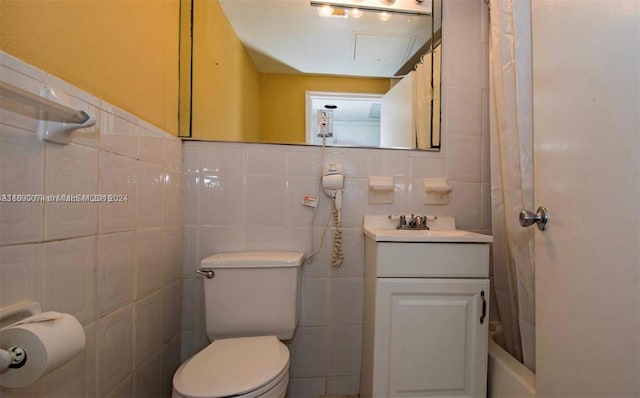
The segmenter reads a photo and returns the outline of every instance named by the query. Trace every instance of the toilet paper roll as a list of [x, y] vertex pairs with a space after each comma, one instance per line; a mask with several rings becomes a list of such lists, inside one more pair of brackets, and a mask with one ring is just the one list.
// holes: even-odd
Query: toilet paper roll
[[5, 349], [14, 346], [21, 347], [26, 353], [27, 360], [23, 367], [15, 369], [10, 368], [0, 372], [0, 386], [12, 388], [26, 387], [42, 376], [54, 370], [67, 362], [83, 351], [86, 341], [83, 327], [75, 317], [69, 314], [54, 312], [37, 314], [0, 330], [0, 348]]

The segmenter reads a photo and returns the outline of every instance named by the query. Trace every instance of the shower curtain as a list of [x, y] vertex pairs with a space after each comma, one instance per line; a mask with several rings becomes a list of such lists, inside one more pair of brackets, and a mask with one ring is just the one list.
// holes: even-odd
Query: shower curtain
[[532, 82], [530, 0], [490, 0], [490, 119], [491, 181], [493, 252], [493, 270], [495, 290], [499, 313], [504, 326], [507, 349], [530, 369], [535, 371], [535, 305], [533, 228], [521, 228], [518, 221], [519, 212], [523, 209], [533, 209]]

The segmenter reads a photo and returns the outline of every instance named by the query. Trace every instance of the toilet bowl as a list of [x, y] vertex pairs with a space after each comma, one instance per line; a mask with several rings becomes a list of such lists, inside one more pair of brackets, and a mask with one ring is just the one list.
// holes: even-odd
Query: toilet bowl
[[216, 254], [201, 261], [200, 275], [207, 275], [204, 280], [205, 320], [207, 335], [212, 343], [181, 365], [173, 376], [173, 398], [220, 398], [224, 397], [243, 398], [265, 397], [284, 398], [289, 380], [289, 351], [281, 341], [292, 337], [299, 318], [299, 309], [301, 268], [304, 255], [298, 252], [241, 252]]
[[288, 383], [289, 353], [288, 348], [274, 336], [235, 338], [216, 340], [204, 349], [182, 364], [175, 374], [173, 381], [174, 389], [173, 398], [203, 398], [234, 397], [242, 398], [265, 397], [284, 397]]

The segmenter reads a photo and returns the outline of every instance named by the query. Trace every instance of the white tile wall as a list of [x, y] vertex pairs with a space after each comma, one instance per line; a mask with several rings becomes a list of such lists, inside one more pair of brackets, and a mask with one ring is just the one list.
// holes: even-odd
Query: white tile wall
[[257, 175], [248, 175], [246, 178], [247, 210], [247, 224], [261, 226], [281, 226], [287, 224], [288, 215], [286, 213], [286, 189], [287, 181], [285, 176]]
[[161, 273], [163, 287], [181, 278], [182, 276], [182, 267], [183, 255], [182, 246], [183, 233], [182, 226], [172, 226], [163, 228], [162, 247], [162, 264]]
[[[5, 125], [0, 140], [0, 178], [2, 182], [2, 194], [37, 194], [42, 193], [44, 185], [44, 146], [39, 143], [35, 134], [29, 134], [28, 131]], [[36, 242], [42, 240], [43, 210], [44, 206], [42, 202], [20, 203], [0, 202], [0, 236], [6, 244], [25, 242]]]
[[134, 313], [135, 317], [134, 330], [135, 349], [134, 362], [137, 366], [141, 365], [153, 355], [157, 353], [162, 345], [163, 341], [162, 331], [163, 309], [163, 294], [159, 291], [136, 302], [134, 306]]
[[292, 378], [289, 383], [287, 395], [291, 397], [302, 398], [316, 398], [322, 396], [327, 392], [326, 387], [326, 378], [322, 377], [316, 378]]
[[290, 377], [324, 377], [326, 374], [327, 356], [327, 327], [298, 327], [295, 336], [288, 344], [291, 356]]
[[121, 383], [104, 396], [106, 398], [129, 398], [133, 396], [133, 376], [129, 376]]
[[[0, 74], [4, 81], [12, 82], [25, 90], [35, 94], [39, 93], [40, 87], [39, 82], [44, 81], [46, 74], [42, 71], [28, 65], [26, 67], [19, 61], [14, 63], [12, 60], [3, 57], [3, 65], [0, 66]], [[15, 112], [13, 108], [5, 109], [4, 106], [0, 108], [0, 118], [5, 125], [11, 126], [30, 131], [35, 131], [38, 121], [34, 119], [30, 116]]]
[[[96, 194], [98, 190], [97, 167], [98, 153], [96, 149], [75, 144], [63, 145], [46, 143], [45, 148], [45, 194], [59, 195], [64, 194]], [[62, 203], [51, 203], [45, 203], [44, 222], [44, 240], [50, 240], [93, 235], [97, 232], [98, 207], [97, 203], [86, 202], [74, 203], [70, 202]]]
[[362, 335], [362, 325], [348, 325], [344, 326], [329, 326], [328, 331], [329, 348], [328, 351], [328, 366], [327, 373], [331, 376], [339, 376], [360, 375]]
[[326, 306], [329, 279], [325, 278], [305, 278], [302, 285], [301, 304], [301, 312], [299, 326], [323, 326], [327, 324], [327, 304]]
[[[198, 214], [193, 223], [202, 223], [214, 225], [236, 225], [242, 223], [244, 219], [244, 176], [240, 175], [218, 175], [206, 173], [187, 182], [192, 188], [197, 187], [197, 196], [192, 194], [186, 199], [191, 201], [185, 214]], [[226, 209], [222, 212], [212, 212], [208, 211], [213, 207]], [[193, 200], [197, 198], [197, 202]]]
[[127, 201], [98, 203], [100, 223], [100, 233], [132, 230], [135, 226], [136, 206], [136, 185], [137, 163], [134, 159], [107, 152], [101, 152], [99, 158], [99, 193], [106, 194], [127, 195]]
[[482, 192], [482, 186], [489, 183], [490, 178], [488, 170], [489, 151], [488, 146], [488, 28], [489, 24], [486, 4], [482, 1], [470, 0], [461, 0], [450, 2], [444, 2], [443, 19], [443, 99], [442, 103], [444, 144], [446, 153], [446, 175], [450, 184], [454, 186], [446, 212], [456, 217], [457, 227], [490, 234], [490, 222], [486, 221], [490, 214], [490, 202]]
[[181, 171], [165, 168], [164, 173], [163, 196], [163, 209], [164, 225], [182, 225], [183, 221], [183, 188]]
[[[456, 217], [458, 227], [490, 234], [490, 209], [488, 159], [488, 108], [484, 106], [488, 93], [486, 85], [486, 23], [481, 18], [489, 18], [482, 0], [444, 1], [443, 102], [443, 149], [440, 153], [353, 148], [326, 148], [325, 161], [338, 161], [345, 167], [346, 179], [342, 217], [344, 262], [340, 269], [332, 269], [329, 263], [332, 230], [328, 231], [325, 244], [312, 264], [306, 263], [303, 268], [300, 322], [295, 336], [288, 344], [291, 351], [291, 378], [288, 395], [292, 397], [316, 397], [323, 394], [355, 394], [359, 393], [360, 349], [362, 334], [363, 280], [364, 272], [364, 241], [360, 230], [363, 214], [423, 213]], [[301, 206], [303, 194], [319, 195], [320, 200], [314, 225], [315, 249], [318, 244], [324, 223], [329, 212], [329, 201], [318, 189], [322, 153], [319, 147], [203, 142], [184, 143], [184, 248], [183, 359], [193, 354], [205, 344], [202, 285], [193, 271], [202, 258], [220, 251], [263, 249], [312, 251], [310, 225], [314, 210]], [[449, 204], [444, 206], [424, 206], [423, 179], [429, 177], [446, 177], [454, 187]], [[394, 203], [389, 205], [368, 205], [368, 177], [373, 175], [394, 176]]]
[[105, 395], [128, 377], [131, 373], [133, 369], [134, 347], [132, 316], [133, 316], [132, 306], [129, 305], [98, 320], [97, 339], [97, 376], [98, 385], [97, 387], [98, 395]]
[[101, 127], [100, 146], [103, 150], [134, 158], [137, 156], [137, 141], [139, 128], [139, 123], [137, 118], [122, 111], [110, 104], [103, 102], [102, 105], [103, 110], [101, 120]]
[[95, 257], [96, 245], [94, 237], [81, 238], [43, 243], [43, 272], [41, 281], [43, 289], [42, 304], [43, 310], [54, 310], [73, 314], [82, 324], [88, 324], [94, 322], [96, 317], [95, 289], [96, 271]]
[[162, 343], [170, 342], [169, 341], [180, 332], [181, 328], [182, 302], [182, 296], [183, 286], [182, 279], [179, 279], [162, 289], [162, 326], [161, 330], [162, 334]]
[[331, 376], [327, 378], [327, 395], [336, 395], [343, 396], [356, 395], [359, 393], [360, 383], [360, 376]]
[[11, 246], [0, 247], [0, 307], [8, 306], [16, 302], [31, 298], [37, 301], [41, 301], [41, 293], [42, 267], [41, 263], [42, 257], [42, 249], [40, 245], [34, 244], [29, 244], [25, 245]]
[[147, 162], [159, 165], [163, 165], [164, 155], [164, 143], [163, 132], [150, 124], [144, 122], [140, 122], [140, 128], [138, 131], [138, 158]]
[[162, 258], [162, 251], [158, 249], [162, 244], [162, 229], [158, 228], [139, 230], [135, 232], [134, 245], [134, 281], [135, 285], [134, 294], [136, 298], [141, 298], [162, 287], [162, 272], [157, 272], [161, 270]]
[[328, 296], [328, 325], [358, 325], [363, 323], [363, 277], [358, 278], [331, 278], [329, 283]]
[[254, 147], [246, 148], [246, 170], [247, 174], [256, 174], [260, 175], [269, 174], [287, 175], [288, 166], [287, 147], [285, 146], [272, 145], [266, 148]]
[[204, 310], [203, 283], [202, 279], [197, 279], [190, 278], [184, 279], [182, 307], [182, 329], [187, 330], [204, 330]]
[[98, 236], [97, 291], [97, 296], [99, 315], [103, 316], [116, 309], [131, 302], [133, 295], [133, 232], [121, 232], [123, 233], [106, 234]]
[[128, 195], [125, 202], [66, 203], [16, 203], [0, 202], [0, 307], [26, 299], [41, 302], [43, 309], [72, 313], [84, 325], [87, 341], [84, 353], [27, 388], [11, 390], [0, 388], [0, 397], [77, 396], [92, 397], [171, 396], [171, 375], [180, 363], [181, 342], [183, 211], [181, 141], [123, 111], [11, 56], [0, 52], [0, 79], [35, 93], [45, 84], [69, 98], [73, 106], [91, 113], [99, 121], [94, 127], [75, 132], [70, 145], [44, 144], [35, 135], [36, 121], [13, 110], [0, 110], [0, 194], [91, 193]]
[[163, 154], [164, 158], [164, 165], [165, 169], [182, 170], [183, 159], [182, 158], [182, 141], [170, 135], [165, 133], [163, 146], [164, 146]]
[[137, 227], [158, 227], [162, 225], [163, 207], [163, 186], [164, 178], [162, 167], [151, 163], [142, 162], [138, 162], [137, 177]]
[[260, 226], [249, 226], [246, 228], [247, 250], [287, 250], [288, 245], [287, 236], [287, 229], [284, 227]]
[[162, 388], [164, 384], [162, 381], [162, 352], [155, 352], [149, 360], [143, 364], [135, 371], [134, 378], [134, 383], [133, 387], [134, 391], [133, 397], [154, 397], [161, 396]]
[[160, 379], [161, 396], [165, 396], [166, 392], [172, 390], [172, 386], [173, 376], [177, 368], [176, 364], [180, 364], [181, 354], [181, 334], [176, 334], [173, 338], [163, 345], [161, 352], [162, 356], [158, 359], [162, 364]]

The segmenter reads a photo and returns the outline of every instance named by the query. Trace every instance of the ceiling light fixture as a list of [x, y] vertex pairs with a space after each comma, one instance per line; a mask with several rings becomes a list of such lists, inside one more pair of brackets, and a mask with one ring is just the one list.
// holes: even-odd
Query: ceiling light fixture
[[431, 15], [431, 3], [419, 0], [311, 0], [310, 5], [317, 7], [322, 7], [327, 6], [344, 9], [358, 9], [361, 13], [362, 10], [383, 11], [389, 13], [393, 13], [417, 15]]
[[391, 14], [383, 11], [384, 12], [379, 13], [378, 16], [379, 20], [385, 22], [383, 21], [387, 21], [391, 19]]
[[357, 8], [354, 8], [349, 10], [349, 15], [354, 18], [359, 18], [363, 15], [363, 11], [362, 11]]
[[340, 7], [333, 7], [329, 5], [324, 5], [317, 8], [317, 12], [320, 17], [330, 17], [347, 18], [349, 17], [348, 12], [351, 10]]
[[323, 5], [318, 9], [318, 13], [320, 16], [327, 17], [332, 15], [333, 13], [333, 9], [331, 6], [327, 5]]

